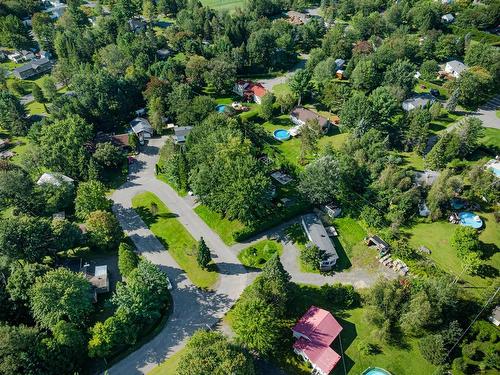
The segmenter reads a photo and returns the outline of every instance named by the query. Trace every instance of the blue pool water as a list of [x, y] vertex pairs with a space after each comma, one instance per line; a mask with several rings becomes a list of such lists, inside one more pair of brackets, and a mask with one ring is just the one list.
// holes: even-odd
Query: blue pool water
[[498, 177], [500, 177], [500, 168], [496, 167], [492, 167], [490, 168], [494, 174]]
[[475, 213], [466, 211], [465, 212], [461, 212], [458, 214], [460, 219], [460, 224], [465, 226], [469, 226], [473, 228], [478, 229], [482, 227], [483, 223], [481, 219], [478, 221], [475, 219], [477, 215]]
[[220, 113], [223, 113], [225, 111], [226, 105], [221, 104], [216, 106], [216, 111]]
[[363, 375], [391, 375], [389, 372], [383, 369], [379, 368], [369, 368], [363, 372]]
[[281, 141], [285, 141], [289, 139], [290, 139], [291, 135], [290, 135], [289, 131], [288, 131], [284, 129], [278, 129], [273, 132], [273, 134], [274, 138]]

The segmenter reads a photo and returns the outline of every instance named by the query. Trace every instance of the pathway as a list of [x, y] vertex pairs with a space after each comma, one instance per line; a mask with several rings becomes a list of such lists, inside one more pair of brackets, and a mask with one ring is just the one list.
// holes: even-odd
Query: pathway
[[[152, 139], [131, 167], [129, 181], [113, 193], [112, 198], [114, 202], [113, 210], [125, 232], [133, 241], [140, 253], [167, 273], [173, 286], [172, 295], [174, 302], [173, 311], [163, 330], [150, 341], [110, 368], [109, 374], [131, 375], [146, 373], [170, 355], [182, 348], [186, 340], [197, 329], [215, 325], [233, 304], [243, 290], [253, 279], [256, 274], [251, 273], [240, 264], [235, 255], [209, 227], [194, 213], [189, 200], [181, 198], [166, 184], [156, 179], [154, 172], [159, 150], [165, 139]], [[149, 191], [155, 194], [166, 204], [170, 211], [178, 215], [177, 218], [196, 239], [203, 237], [213, 253], [213, 257], [220, 271], [220, 278], [214, 292], [201, 291], [192, 284], [182, 270], [131, 207], [131, 200], [137, 193]]]
[[479, 107], [478, 112], [474, 115], [483, 121], [483, 126], [486, 127], [500, 129], [500, 119], [496, 115], [496, 111], [500, 106], [500, 95], [497, 95], [490, 100], [485, 104]]
[[[197, 329], [215, 326], [234, 303], [246, 286], [252, 282], [258, 272], [248, 270], [237, 260], [237, 255], [240, 250], [265, 238], [284, 238], [283, 230], [297, 220], [289, 221], [267, 231], [245, 242], [228, 247], [198, 216], [193, 210], [195, 203], [192, 197], [179, 197], [171, 187], [157, 179], [155, 175], [155, 167], [160, 149], [166, 138], [151, 139], [131, 167], [128, 181], [113, 193], [111, 197], [114, 202], [113, 209], [124, 231], [134, 243], [139, 253], [166, 272], [172, 284], [173, 310], [163, 329], [154, 338], [114, 365], [108, 370], [109, 374], [130, 375], [145, 374], [168, 357], [182, 348], [187, 340]], [[156, 194], [192, 235], [198, 240], [202, 235], [212, 251], [212, 256], [218, 267], [220, 276], [214, 291], [202, 291], [193, 285], [182, 270], [138, 215], [132, 208], [132, 199], [136, 194], [148, 191]], [[299, 250], [289, 241], [284, 240], [284, 251], [281, 259], [285, 268], [291, 275], [293, 282], [320, 285], [336, 282], [348, 283], [360, 287], [366, 287], [375, 282], [377, 275], [361, 269], [356, 269], [328, 276], [304, 273], [299, 270], [297, 260]], [[382, 269], [384, 275], [388, 270]]]

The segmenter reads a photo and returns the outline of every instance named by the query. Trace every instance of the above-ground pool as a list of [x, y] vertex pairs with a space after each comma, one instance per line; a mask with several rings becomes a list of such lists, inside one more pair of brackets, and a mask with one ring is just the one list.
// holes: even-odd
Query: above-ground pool
[[381, 368], [375, 367], [370, 367], [363, 372], [362, 375], [391, 375], [391, 373]]
[[472, 212], [464, 211], [466, 212], [460, 212], [458, 215], [460, 219], [460, 224], [465, 226], [469, 226], [473, 228], [478, 229], [482, 227], [483, 223], [483, 222], [479, 217], [479, 216]]
[[284, 129], [278, 129], [273, 132], [273, 134], [274, 138], [278, 140], [283, 141], [289, 140], [291, 136], [289, 131]]
[[497, 163], [490, 168], [491, 170], [495, 175], [495, 176], [500, 178], [500, 165]]
[[226, 105], [221, 104], [216, 106], [216, 111], [220, 113], [224, 113], [226, 108]]

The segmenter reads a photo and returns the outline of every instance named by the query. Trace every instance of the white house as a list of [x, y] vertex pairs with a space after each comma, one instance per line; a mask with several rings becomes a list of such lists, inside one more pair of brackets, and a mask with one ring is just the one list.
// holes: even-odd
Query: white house
[[455, 18], [454, 17], [451, 13], [450, 13], [443, 15], [441, 18], [442, 22], [447, 23], [451, 23], [453, 22]]
[[132, 131], [136, 134], [139, 139], [139, 141], [142, 145], [144, 142], [144, 140], [149, 139], [153, 136], [154, 132], [153, 128], [147, 119], [140, 117], [136, 118], [130, 122], [130, 124]]
[[494, 325], [498, 327], [500, 324], [500, 306], [496, 306], [489, 317], [488, 316], [489, 321], [493, 323]]
[[62, 183], [73, 183], [74, 181], [73, 179], [69, 177], [59, 173], [43, 173], [37, 182], [37, 185], [41, 185], [48, 184], [55, 186], [61, 186]]
[[456, 78], [458, 78], [462, 72], [466, 70], [468, 67], [463, 63], [457, 60], [454, 60], [447, 62], [445, 66], [445, 72], [451, 75]]
[[249, 101], [253, 101], [258, 104], [261, 104], [262, 99], [267, 92], [265, 88], [259, 83], [254, 83], [250, 81], [239, 80], [235, 84], [232, 91], [240, 96], [244, 97], [244, 100]]
[[426, 93], [422, 94], [420, 94], [408, 99], [404, 101], [403, 100], [402, 106], [404, 110], [408, 112], [417, 108], [421, 108], [434, 103], [435, 101], [435, 97], [430, 94]]
[[302, 217], [301, 221], [304, 230], [311, 244], [315, 246], [325, 254], [325, 258], [320, 261], [319, 267], [321, 271], [327, 271], [331, 270], [339, 258], [338, 254], [325, 229], [322, 222], [316, 214], [307, 214]]

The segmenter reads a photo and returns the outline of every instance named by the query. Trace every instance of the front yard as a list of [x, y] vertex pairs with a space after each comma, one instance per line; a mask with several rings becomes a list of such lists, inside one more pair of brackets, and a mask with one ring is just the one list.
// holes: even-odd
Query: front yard
[[283, 251], [283, 246], [278, 242], [271, 240], [266, 239], [258, 242], [244, 249], [238, 254], [238, 258], [243, 265], [247, 267], [256, 268], [262, 268], [267, 261], [275, 254], [277, 253], [281, 255]]
[[155, 236], [159, 239], [175, 260], [186, 273], [190, 280], [197, 286], [201, 288], [209, 288], [214, 285], [218, 278], [217, 269], [216, 264], [211, 264], [208, 270], [203, 269], [197, 264], [196, 255], [197, 242], [177, 219], [175, 214], [171, 213], [159, 198], [151, 192], [145, 192], [137, 195], [132, 199], [132, 203], [133, 207], [152, 231]]

